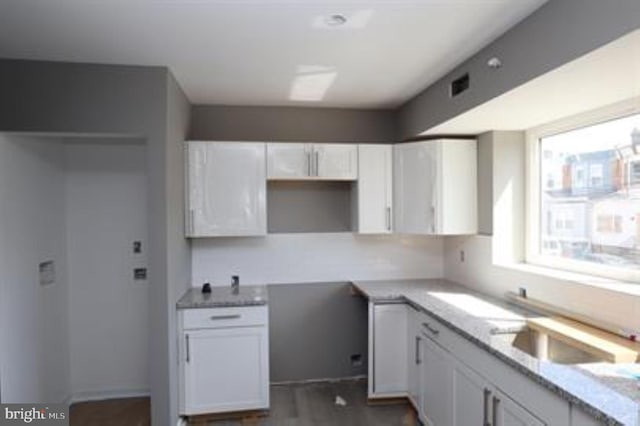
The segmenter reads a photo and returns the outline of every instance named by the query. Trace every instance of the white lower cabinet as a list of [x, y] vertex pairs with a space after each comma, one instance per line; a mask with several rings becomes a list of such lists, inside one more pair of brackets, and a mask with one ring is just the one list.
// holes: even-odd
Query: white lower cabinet
[[543, 422], [514, 401], [488, 381], [483, 378], [460, 362], [455, 362], [453, 386], [454, 390], [453, 403], [455, 422], [450, 424], [463, 425], [512, 426], [545, 426]]
[[453, 425], [453, 389], [454, 361], [452, 357], [429, 338], [423, 334], [423, 341], [420, 368], [420, 384], [419, 395], [421, 419], [428, 426]]
[[[407, 305], [405, 337], [406, 351], [406, 395], [415, 408], [422, 423], [428, 426], [542, 426], [570, 425], [581, 426], [581, 422], [570, 422], [569, 403], [529, 379], [484, 350], [449, 329], [429, 315]], [[375, 369], [369, 371], [371, 382], [376, 382]], [[576, 418], [586, 418], [582, 413], [576, 413]], [[401, 344], [400, 338], [395, 344]]]
[[423, 344], [423, 338], [420, 333], [418, 325], [420, 313], [412, 307], [407, 307], [408, 316], [407, 331], [407, 395], [410, 401], [415, 407], [419, 407], [420, 375], [421, 356], [424, 351]]
[[369, 380], [368, 394], [370, 398], [383, 397], [392, 397], [405, 396], [407, 392], [407, 306], [403, 304], [381, 304], [369, 303], [369, 377], [374, 380]]
[[196, 309], [181, 311], [180, 408], [180, 415], [188, 415], [269, 408], [268, 322], [266, 306], [253, 307]]

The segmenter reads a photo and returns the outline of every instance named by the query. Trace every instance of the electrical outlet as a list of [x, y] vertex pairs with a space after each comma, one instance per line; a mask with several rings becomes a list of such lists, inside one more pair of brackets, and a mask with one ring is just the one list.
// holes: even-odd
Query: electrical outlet
[[352, 368], [357, 368], [362, 366], [363, 364], [363, 358], [361, 354], [352, 354], [350, 357], [350, 361]]
[[142, 253], [142, 241], [134, 241], [133, 244], [133, 252], [134, 254], [138, 254]]
[[147, 268], [134, 268], [133, 273], [133, 275], [134, 281], [146, 281], [147, 279]]
[[526, 288], [522, 287], [521, 286], [518, 290], [518, 292], [519, 296], [523, 298], [527, 298], [527, 292]]
[[41, 286], [46, 286], [54, 284], [56, 279], [55, 274], [55, 265], [53, 260], [42, 262], [39, 265], [39, 282]]
[[460, 262], [463, 263], [465, 262], [465, 252], [464, 250], [460, 250]]

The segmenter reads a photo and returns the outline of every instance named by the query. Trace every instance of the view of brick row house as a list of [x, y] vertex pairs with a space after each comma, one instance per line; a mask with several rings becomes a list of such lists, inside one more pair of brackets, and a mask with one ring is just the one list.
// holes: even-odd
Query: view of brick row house
[[587, 152], [575, 152], [569, 153], [553, 150], [550, 143], [542, 152], [543, 169], [540, 181], [543, 187], [541, 219], [542, 251], [546, 254], [614, 265], [628, 266], [640, 256], [640, 128], [634, 127], [627, 140], [611, 141], [609, 149]]

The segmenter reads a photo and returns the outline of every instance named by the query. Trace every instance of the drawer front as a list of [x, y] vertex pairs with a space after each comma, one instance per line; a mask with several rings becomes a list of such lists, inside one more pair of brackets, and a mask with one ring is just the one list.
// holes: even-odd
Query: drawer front
[[183, 329], [221, 328], [268, 325], [268, 313], [267, 306], [252, 306], [250, 307], [235, 307], [213, 308], [187, 309], [182, 311], [182, 321]]

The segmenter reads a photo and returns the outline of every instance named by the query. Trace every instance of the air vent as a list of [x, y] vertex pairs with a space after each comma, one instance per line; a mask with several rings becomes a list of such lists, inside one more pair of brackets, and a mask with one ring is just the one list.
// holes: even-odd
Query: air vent
[[464, 92], [468, 89], [470, 85], [470, 81], [469, 74], [467, 73], [462, 76], [451, 82], [450, 87], [450, 97], [453, 98], [459, 95]]

